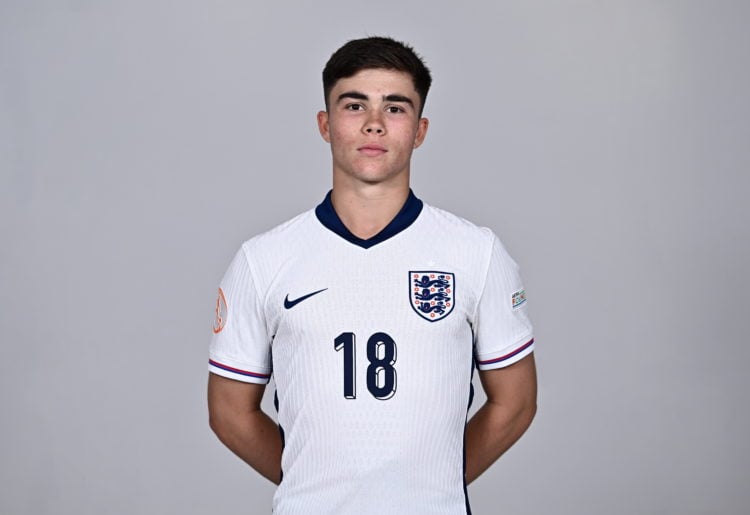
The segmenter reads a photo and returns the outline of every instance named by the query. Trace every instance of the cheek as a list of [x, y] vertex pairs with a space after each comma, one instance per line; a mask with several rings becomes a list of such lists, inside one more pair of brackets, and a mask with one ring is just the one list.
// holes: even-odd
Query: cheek
[[338, 129], [332, 128], [329, 134], [330, 134], [331, 144], [338, 145], [345, 145], [349, 143], [355, 139], [351, 135], [350, 131], [345, 130], [340, 127]]
[[413, 149], [416, 142], [416, 134], [410, 127], [404, 129], [399, 135], [398, 139], [399, 143], [399, 146], [405, 150], [409, 150]]

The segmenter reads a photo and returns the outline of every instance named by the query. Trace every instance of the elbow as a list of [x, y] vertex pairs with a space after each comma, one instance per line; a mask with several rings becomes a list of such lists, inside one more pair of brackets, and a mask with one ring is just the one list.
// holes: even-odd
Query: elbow
[[526, 427], [529, 427], [536, 415], [538, 407], [535, 400], [525, 406], [522, 413], [522, 417], [525, 422]]
[[538, 405], [537, 401], [538, 397], [537, 390], [536, 381], [534, 380], [533, 384], [522, 393], [519, 397], [520, 398], [519, 407], [520, 418], [525, 422], [525, 427], [529, 427], [536, 415], [538, 410]]
[[512, 412], [511, 416], [515, 424], [519, 431], [524, 432], [528, 429], [535, 417], [537, 412], [537, 406], [536, 399], [531, 398], [521, 402], [517, 403]]
[[223, 416], [214, 409], [209, 409], [209, 418], [208, 423], [211, 430], [218, 438], [222, 442], [226, 442], [230, 429], [230, 424], [227, 417]]
[[213, 413], [209, 412], [209, 418], [208, 423], [211, 430], [218, 436], [222, 431], [222, 425], [219, 418]]
[[209, 416], [209, 426], [213, 433], [223, 445], [232, 448], [232, 444], [236, 441], [237, 430], [230, 422], [223, 418], [214, 416]]
[[525, 423], [525, 427], [529, 427], [536, 415], [538, 408], [536, 390], [526, 396], [525, 400], [519, 404], [519, 418]]

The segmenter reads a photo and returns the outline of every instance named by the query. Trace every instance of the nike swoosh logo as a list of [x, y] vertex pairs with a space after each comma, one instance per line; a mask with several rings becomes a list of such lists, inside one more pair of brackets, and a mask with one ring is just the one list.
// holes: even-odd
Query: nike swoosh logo
[[284, 305], [285, 309], [290, 309], [299, 303], [317, 294], [327, 290], [327, 288], [325, 288], [308, 294], [293, 300], [289, 300], [288, 293], [284, 300]]

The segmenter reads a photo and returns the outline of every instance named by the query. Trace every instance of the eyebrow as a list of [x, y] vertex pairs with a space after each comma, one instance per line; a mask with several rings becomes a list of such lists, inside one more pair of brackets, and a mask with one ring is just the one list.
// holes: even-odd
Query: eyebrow
[[[384, 101], [393, 102], [398, 102], [405, 103], [413, 107], [414, 105], [413, 101], [409, 98], [405, 96], [397, 94], [384, 95], [383, 99]], [[340, 101], [344, 99], [369, 100], [368, 96], [360, 92], [354, 91], [348, 91], [350, 92], [345, 92], [339, 95], [337, 100]]]

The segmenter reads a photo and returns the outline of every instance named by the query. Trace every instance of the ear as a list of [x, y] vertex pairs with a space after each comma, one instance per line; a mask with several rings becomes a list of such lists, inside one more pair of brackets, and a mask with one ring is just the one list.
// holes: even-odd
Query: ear
[[419, 118], [418, 125], [415, 137], [414, 144], [413, 148], [418, 148], [423, 142], [426, 136], [428, 130], [429, 124], [429, 120], [426, 118]]
[[320, 133], [322, 137], [326, 142], [330, 143], [330, 139], [329, 118], [327, 111], [319, 111], [317, 114], [317, 122]]

